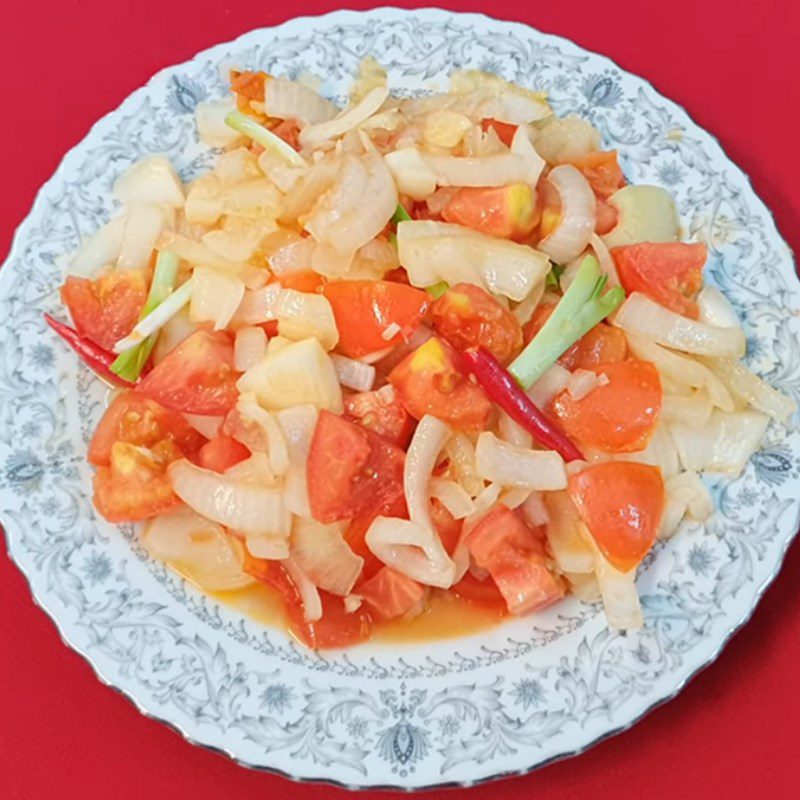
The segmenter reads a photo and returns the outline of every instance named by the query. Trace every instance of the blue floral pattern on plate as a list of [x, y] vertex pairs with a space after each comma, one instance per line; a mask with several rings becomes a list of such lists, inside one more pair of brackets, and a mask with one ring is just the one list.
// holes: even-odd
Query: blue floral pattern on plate
[[62, 257], [113, 213], [110, 184], [128, 163], [149, 152], [167, 152], [186, 180], [209, 166], [215, 156], [196, 141], [192, 111], [198, 102], [225, 92], [219, 68], [232, 64], [295, 76], [306, 70], [325, 77], [324, 92], [343, 101], [354, 66], [367, 53], [379, 54], [394, 87], [407, 94], [435, 89], [453, 67], [480, 67], [549, 93], [556, 111], [587, 114], [620, 155], [631, 180], [667, 185], [675, 195], [690, 238], [710, 245], [709, 277], [723, 289], [745, 320], [751, 366], [782, 390], [800, 399], [799, 290], [790, 253], [746, 179], [708, 134], [697, 128], [682, 110], [604, 58], [518, 24], [441, 11], [381, 9], [365, 13], [341, 12], [253, 32], [160, 73], [95, 126], [42, 189], [0, 275], [0, 433], [0, 510], [12, 557], [28, 577], [34, 597], [55, 621], [66, 642], [84, 655], [102, 680], [131, 698], [140, 710], [178, 729], [188, 740], [223, 751], [240, 762], [301, 779], [325, 780], [347, 786], [422, 787], [471, 783], [526, 771], [582, 749], [633, 722], [652, 707], [675, 694], [695, 672], [714, 659], [731, 634], [749, 617], [797, 529], [800, 443], [795, 420], [788, 431], [776, 428], [740, 479], [711, 483], [719, 511], [706, 527], [688, 525], [643, 565], [639, 580], [646, 620], [645, 630], [625, 637], [607, 630], [598, 607], [571, 599], [555, 609], [471, 637], [400, 647], [376, 643], [342, 653], [315, 654], [200, 594], [145, 556], [130, 525], [115, 528], [98, 519], [91, 505], [91, 472], [84, 459], [86, 443], [103, 407], [104, 389], [43, 326], [42, 311], [57, 311]]

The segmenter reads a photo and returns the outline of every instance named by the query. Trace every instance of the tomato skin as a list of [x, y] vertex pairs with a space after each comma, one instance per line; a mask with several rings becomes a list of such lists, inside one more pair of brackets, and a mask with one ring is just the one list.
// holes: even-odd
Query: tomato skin
[[281, 121], [271, 129], [272, 132], [296, 150], [300, 150], [299, 138], [300, 126], [297, 120], [291, 119], [281, 120]]
[[596, 215], [595, 232], [599, 235], [603, 235], [609, 232], [618, 224], [619, 214], [615, 207], [609, 203], [598, 197], [596, 200]]
[[661, 472], [657, 467], [633, 462], [605, 462], [593, 465], [569, 477], [568, 490], [584, 522], [604, 556], [615, 568], [625, 571], [635, 568], [650, 549], [657, 535], [664, 505], [664, 485]]
[[416, 422], [396, 396], [391, 386], [385, 386], [378, 390], [356, 393], [344, 397], [344, 412], [346, 417], [383, 437], [390, 442], [404, 449], [408, 446], [415, 428]]
[[487, 292], [474, 284], [460, 283], [447, 290], [433, 304], [430, 312], [431, 324], [436, 333], [457, 349], [465, 350], [471, 347], [482, 347], [490, 352], [503, 364], [508, 363], [522, 348], [522, 329], [516, 317]]
[[230, 335], [222, 331], [198, 330], [185, 339], [143, 378], [139, 386], [141, 393], [169, 408], [186, 413], [216, 416], [225, 415], [235, 404], [239, 394], [235, 384], [240, 374], [235, 371], [233, 360], [233, 343]]
[[405, 454], [402, 450], [373, 432], [323, 409], [320, 414], [309, 449], [307, 475], [310, 506], [313, 518], [322, 523], [326, 523], [384, 513], [384, 509], [395, 508], [403, 497], [403, 474]]
[[610, 151], [594, 151], [569, 162], [581, 172], [589, 183], [592, 189], [599, 198], [606, 199], [627, 184], [618, 162], [618, 155], [616, 150]]
[[491, 118], [486, 118], [481, 121], [481, 125], [484, 132], [488, 132], [488, 130], [493, 128], [501, 141], [508, 147], [510, 147], [518, 126], [509, 123], [505, 123]]
[[126, 391], [117, 395], [98, 424], [88, 449], [88, 462], [94, 466], [109, 466], [114, 442], [122, 442], [151, 449], [164, 439], [172, 441], [185, 457], [195, 461], [205, 441], [204, 437], [192, 428], [181, 415], [164, 407], [136, 391]]
[[599, 386], [577, 401], [564, 389], [551, 402], [552, 413], [557, 417], [567, 436], [587, 448], [613, 453], [636, 452], [645, 448], [655, 427], [661, 410], [662, 392], [658, 371], [651, 362], [632, 359], [612, 364], [601, 364], [588, 368], [598, 374], [604, 373], [609, 381], [607, 385]]
[[[599, 364], [615, 363], [624, 360], [627, 356], [627, 340], [623, 331], [601, 322], [589, 331], [577, 342], [570, 347], [559, 359], [559, 363], [571, 371], [580, 368], [588, 369]], [[540, 304], [523, 328], [523, 336], [525, 345], [536, 335], [555, 308], [555, 304]]]
[[639, 291], [669, 309], [695, 320], [698, 316], [698, 309], [694, 297], [702, 287], [702, 271], [708, 256], [706, 244], [677, 243], [643, 243], [612, 248], [610, 252], [614, 260], [623, 287], [627, 293]]
[[481, 582], [468, 571], [462, 579], [451, 587], [451, 591], [460, 598], [475, 605], [496, 609], [503, 615], [507, 614], [508, 607], [504, 598], [493, 579], [489, 576]]
[[456, 428], [468, 430], [484, 430], [492, 412], [492, 405], [481, 387], [471, 382], [456, 366], [457, 355], [450, 346], [437, 337], [432, 337], [409, 355], [391, 371], [388, 377], [399, 399], [414, 418], [420, 419], [426, 414], [430, 413]]
[[113, 271], [95, 280], [69, 275], [61, 289], [61, 299], [68, 308], [77, 332], [107, 350], [112, 350], [116, 342], [128, 335], [136, 324], [146, 300], [149, 286], [149, 270]]
[[419, 608], [424, 600], [426, 593], [425, 587], [394, 569], [384, 566], [372, 577], [359, 586], [358, 591], [368, 606], [373, 617], [382, 620], [388, 620], [401, 617]]
[[123, 442], [116, 442], [111, 449], [110, 466], [102, 466], [97, 469], [93, 481], [95, 509], [109, 522], [118, 523], [141, 521], [169, 511], [181, 503], [180, 499], [175, 495], [166, 473], [167, 464], [181, 457], [181, 453], [172, 442], [164, 440], [152, 451], [144, 451], [138, 446]]
[[[331, 304], [339, 335], [337, 350], [345, 355], [356, 358], [376, 352], [397, 344], [408, 338], [421, 321], [429, 306], [429, 297], [426, 292], [403, 284], [389, 281], [354, 280], [330, 282], [323, 287], [322, 292]], [[399, 325], [401, 331], [387, 340], [382, 335], [391, 324]]]
[[518, 241], [523, 240], [530, 235], [539, 222], [539, 212], [536, 194], [528, 184], [516, 183], [505, 186], [495, 187], [464, 187], [458, 190], [442, 211], [442, 216], [445, 221], [471, 228], [487, 235]]
[[235, 439], [223, 433], [219, 433], [215, 438], [210, 440], [199, 450], [198, 463], [200, 467], [219, 473], [223, 473], [227, 470], [250, 457], [251, 453], [246, 447]]

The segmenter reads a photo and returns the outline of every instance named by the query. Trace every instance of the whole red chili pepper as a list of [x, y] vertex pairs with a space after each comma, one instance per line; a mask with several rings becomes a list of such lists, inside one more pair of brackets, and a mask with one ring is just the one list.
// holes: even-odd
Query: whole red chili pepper
[[106, 381], [119, 386], [130, 387], [134, 385], [112, 372], [110, 368], [117, 356], [107, 351], [88, 339], [82, 337], [72, 328], [45, 313], [44, 317], [49, 326], [76, 352], [87, 365]]
[[557, 451], [567, 462], [583, 459], [583, 454], [566, 436], [557, 425], [546, 417], [508, 371], [495, 358], [492, 354], [482, 348], [471, 348], [461, 353], [464, 361], [490, 399], [530, 433], [536, 441], [548, 448]]

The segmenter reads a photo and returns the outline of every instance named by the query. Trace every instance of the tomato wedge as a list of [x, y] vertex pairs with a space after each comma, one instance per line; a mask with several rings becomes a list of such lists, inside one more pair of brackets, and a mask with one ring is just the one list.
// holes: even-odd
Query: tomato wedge
[[191, 427], [181, 415], [164, 407], [136, 391], [125, 391], [117, 395], [98, 424], [88, 449], [88, 462], [95, 466], [110, 466], [112, 448], [116, 441], [151, 449], [164, 440], [172, 441], [184, 456], [195, 461], [206, 439]]
[[222, 331], [198, 330], [183, 341], [144, 377], [139, 387], [141, 393], [169, 408], [186, 413], [217, 416], [225, 415], [235, 405], [238, 395], [236, 384], [239, 374], [235, 371], [233, 361], [233, 343], [230, 335]]
[[568, 490], [579, 511], [581, 517], [606, 559], [616, 568], [625, 571], [635, 568], [650, 549], [657, 535], [664, 506], [664, 485], [661, 472], [657, 467], [631, 462], [606, 462], [591, 466], [571, 476], [568, 482]]
[[395, 509], [404, 496], [403, 487], [404, 451], [375, 433], [343, 418], [324, 410], [320, 412], [308, 454], [307, 475], [310, 509], [315, 520], [326, 523], [383, 513], [385, 509]]
[[249, 458], [251, 454], [248, 448], [230, 436], [220, 432], [216, 437], [207, 442], [200, 450], [198, 456], [198, 464], [205, 469], [211, 470], [215, 472], [222, 473], [239, 463]]
[[[425, 291], [391, 281], [354, 280], [329, 282], [321, 290], [331, 304], [340, 339], [337, 349], [345, 355], [356, 358], [382, 350], [407, 339], [420, 322], [428, 307], [429, 297]], [[394, 335], [385, 338], [386, 328], [400, 328]]]
[[394, 619], [405, 615], [419, 608], [426, 595], [425, 588], [414, 580], [391, 568], [384, 566], [371, 578], [360, 585], [358, 591], [374, 616], [382, 620]]
[[435, 529], [444, 548], [451, 556], [455, 549], [462, 532], [463, 520], [459, 520], [455, 519], [445, 506], [437, 498], [432, 498], [430, 502], [430, 511], [434, 524]]
[[650, 242], [613, 248], [611, 252], [622, 284], [627, 293], [640, 291], [667, 308], [685, 316], [696, 319], [698, 315], [698, 309], [694, 298], [702, 287], [702, 271], [707, 259], [708, 252], [705, 244], [671, 243], [654, 243]]
[[99, 466], [93, 481], [95, 509], [109, 522], [116, 523], [140, 521], [167, 512], [181, 503], [174, 493], [165, 471], [168, 464], [182, 456], [173, 442], [165, 439], [152, 449], [147, 449], [124, 442], [117, 442], [111, 447], [110, 466]]
[[454, 594], [462, 599], [474, 604], [495, 609], [507, 613], [507, 604], [497, 585], [491, 577], [487, 577], [483, 580], [479, 580], [469, 572], [460, 581], [451, 587]]
[[374, 391], [356, 393], [344, 397], [344, 413], [348, 418], [373, 431], [399, 447], [406, 448], [413, 434], [416, 422], [396, 396], [394, 390], [389, 384]]
[[149, 285], [149, 270], [113, 271], [95, 280], [72, 276], [68, 277], [61, 289], [61, 299], [68, 308], [76, 329], [80, 336], [89, 339], [110, 352], [118, 341], [129, 334], [137, 322], [147, 297]]
[[601, 236], [609, 232], [617, 225], [619, 217], [619, 212], [614, 206], [598, 197], [596, 200], [596, 215], [595, 232]]
[[661, 409], [662, 391], [658, 372], [652, 363], [632, 359], [612, 364], [601, 364], [588, 368], [599, 374], [605, 374], [609, 381], [606, 385], [598, 386], [580, 400], [575, 400], [566, 389], [552, 400], [551, 410], [559, 420], [567, 436], [587, 448], [613, 453], [634, 452], [645, 448], [656, 425]]
[[462, 350], [480, 346], [491, 352], [501, 363], [506, 364], [522, 349], [522, 329], [516, 317], [485, 290], [473, 284], [460, 283], [445, 291], [433, 304], [430, 312], [431, 324], [436, 333], [446, 340], [457, 349]]
[[618, 155], [616, 150], [610, 151], [596, 151], [588, 153], [581, 157], [570, 161], [586, 178], [594, 192], [601, 198], [605, 199], [627, 184], [618, 161]]
[[408, 356], [392, 370], [388, 377], [399, 399], [414, 418], [420, 419], [426, 414], [430, 413], [456, 428], [468, 430], [485, 430], [493, 406], [481, 387], [473, 383], [456, 366], [457, 355], [452, 348], [437, 337], [432, 337]]
[[490, 129], [494, 130], [500, 140], [508, 147], [510, 147], [518, 126], [490, 118], [486, 118], [481, 121], [481, 125], [484, 132], [488, 132]]
[[528, 184], [516, 183], [499, 187], [464, 187], [458, 190], [442, 211], [442, 216], [445, 221], [471, 228], [487, 235], [519, 241], [523, 240], [530, 235], [539, 222], [539, 213], [536, 194]]

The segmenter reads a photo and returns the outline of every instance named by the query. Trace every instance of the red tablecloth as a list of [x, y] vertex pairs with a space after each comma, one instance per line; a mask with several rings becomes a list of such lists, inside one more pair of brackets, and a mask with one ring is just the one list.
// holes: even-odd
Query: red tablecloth
[[[800, 598], [800, 551], [796, 546], [751, 623], [728, 647], [717, 664], [701, 675], [677, 698], [628, 731], [581, 756], [526, 777], [470, 790], [470, 798], [705, 798], [798, 797], [800, 725]], [[529, 23], [606, 54], [686, 107], [696, 121], [718, 135], [729, 155], [749, 173], [758, 192], [775, 213], [779, 227], [794, 249], [799, 250], [800, 182], [797, 105], [800, 70], [800, 5], [786, 0], [698, 0], [537, 3], [496, 0], [491, 5], [442, 3], [455, 9], [480, 11]], [[0, 796], [5, 799], [66, 797], [97, 798], [250, 798], [290, 792], [294, 798], [345, 797], [343, 792], [319, 786], [290, 786], [281, 779], [245, 770], [214, 754], [188, 745], [165, 727], [141, 717], [129, 703], [97, 681], [82, 659], [67, 649], [44, 614], [33, 606], [23, 578], [5, 557], [0, 559]], [[91, 124], [159, 69], [252, 28], [279, 23], [291, 14], [315, 14], [334, 9], [333, 3], [301, 0], [272, 13], [270, 3], [188, 2], [82, 0], [78, 3], [17, 2], [7, 7], [0, 31], [0, 254], [6, 253], [14, 229], [28, 211], [37, 188], [52, 174], [63, 153], [83, 137]]]

